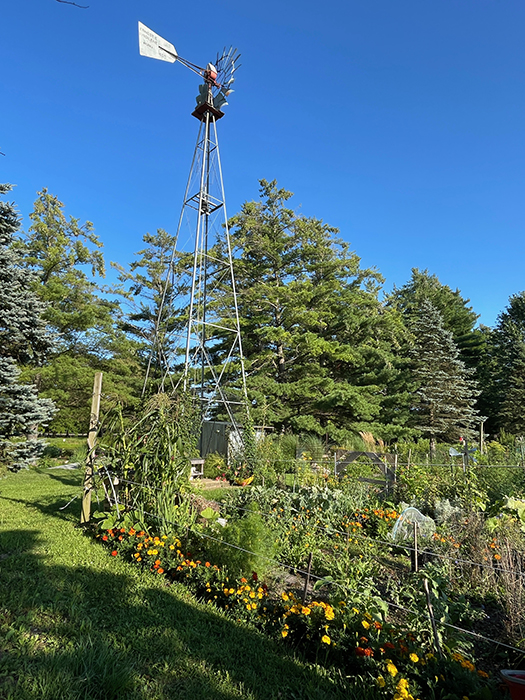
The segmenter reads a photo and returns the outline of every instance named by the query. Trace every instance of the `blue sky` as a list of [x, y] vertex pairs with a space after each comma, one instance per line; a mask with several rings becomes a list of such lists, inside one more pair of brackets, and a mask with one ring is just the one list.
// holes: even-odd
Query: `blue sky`
[[273, 179], [295, 193], [292, 206], [337, 227], [366, 266], [376, 266], [386, 279], [386, 290], [409, 279], [411, 267], [427, 268], [470, 300], [482, 323], [492, 325], [512, 294], [523, 290], [525, 149], [524, 41], [525, 5], [522, 0], [333, 0], [323, 2], [222, 0], [179, 3], [166, 0], [85, 0], [86, 11], [50, 0], [3, 3], [0, 87], [0, 181], [16, 183], [14, 197], [26, 224], [37, 191], [45, 186], [66, 204], [66, 214], [92, 221], [105, 247], [106, 259], [128, 264], [142, 245], [142, 235], [161, 226], [174, 234], [199, 123], [192, 116], [199, 79], [182, 65], [165, 63], [138, 56], [137, 29], [138, 19], [173, 43], [182, 56], [202, 66], [214, 58], [218, 49], [231, 44], [240, 48], [242, 65], [219, 132], [229, 215], [234, 214], [244, 200], [257, 199], [259, 178]]

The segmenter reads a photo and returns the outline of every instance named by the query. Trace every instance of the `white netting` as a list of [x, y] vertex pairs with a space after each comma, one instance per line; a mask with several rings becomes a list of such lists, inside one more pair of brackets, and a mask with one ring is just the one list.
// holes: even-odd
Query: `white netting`
[[399, 542], [414, 539], [414, 532], [417, 528], [417, 537], [428, 539], [434, 535], [436, 528], [435, 523], [433, 519], [422, 514], [419, 510], [414, 507], [408, 507], [400, 514], [392, 531], [391, 537], [395, 542]]

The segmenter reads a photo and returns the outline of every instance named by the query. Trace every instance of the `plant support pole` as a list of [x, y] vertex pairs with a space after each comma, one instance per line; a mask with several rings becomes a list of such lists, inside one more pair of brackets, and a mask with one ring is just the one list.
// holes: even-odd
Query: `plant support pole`
[[433, 632], [435, 644], [436, 649], [440, 658], [442, 658], [443, 654], [435, 621], [428, 583], [428, 579], [424, 578], [423, 583], [427, 604], [428, 610]]
[[80, 524], [89, 524], [91, 511], [91, 498], [93, 487], [93, 473], [94, 451], [99, 422], [100, 402], [101, 398], [102, 376], [102, 372], [96, 372], [94, 380], [89, 429], [87, 440], [88, 452], [86, 459], [86, 466], [83, 490], [83, 497]]
[[304, 606], [307, 596], [308, 588], [310, 580], [312, 563], [313, 558], [313, 554], [314, 553], [310, 552], [308, 562], [305, 583], [303, 593], [302, 602]]

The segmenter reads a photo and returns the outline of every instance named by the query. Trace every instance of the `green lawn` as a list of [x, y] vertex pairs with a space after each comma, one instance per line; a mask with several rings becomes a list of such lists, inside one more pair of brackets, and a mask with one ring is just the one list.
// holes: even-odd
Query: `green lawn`
[[36, 469], [0, 479], [0, 698], [17, 700], [168, 699], [229, 700], [235, 698], [258, 700], [305, 698], [309, 700], [369, 698], [374, 694], [369, 686], [350, 691], [336, 671], [330, 673], [293, 657], [285, 648], [243, 625], [235, 623], [213, 608], [197, 602], [182, 586], [172, 585], [113, 557], [78, 528], [80, 498], [61, 510], [80, 491], [81, 471]]

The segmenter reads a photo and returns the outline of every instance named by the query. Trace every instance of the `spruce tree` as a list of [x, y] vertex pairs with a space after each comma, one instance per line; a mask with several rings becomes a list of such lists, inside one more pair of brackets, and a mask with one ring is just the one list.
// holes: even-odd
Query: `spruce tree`
[[[39, 425], [44, 424], [51, 419], [55, 410], [53, 403], [47, 399], [39, 399], [34, 385], [19, 383], [20, 371], [17, 364], [39, 364], [52, 345], [42, 317], [46, 308], [32, 291], [34, 276], [24, 268], [19, 251], [14, 248], [15, 236], [20, 224], [14, 205], [1, 200], [0, 205], [0, 464], [16, 471], [24, 466], [41, 452], [42, 444], [36, 437]], [[6, 195], [11, 189], [11, 185], [0, 185], [0, 195]]]
[[525, 292], [521, 292], [510, 297], [508, 306], [498, 317], [495, 328], [490, 335], [484, 359], [485, 363], [491, 363], [491, 372], [483, 389], [483, 396], [489, 404], [486, 415], [490, 417], [489, 429], [494, 432], [504, 429], [516, 434], [525, 434], [525, 422], [523, 418], [523, 406], [525, 402], [525, 388], [523, 381], [525, 354]]
[[524, 410], [525, 394], [525, 342], [521, 341], [516, 343], [514, 349], [514, 355], [510, 372], [506, 379], [506, 389], [500, 410], [499, 417], [504, 428], [514, 434], [521, 436], [525, 435], [525, 414]]
[[437, 439], [456, 440], [461, 436], [473, 437], [473, 424], [477, 413], [474, 407], [479, 392], [472, 377], [472, 370], [467, 369], [459, 356], [459, 352], [451, 333], [445, 329], [441, 313], [427, 300], [423, 300], [413, 327], [415, 342], [412, 352], [413, 364], [413, 374], [418, 386], [414, 396], [413, 409], [413, 422], [430, 440], [431, 453], [435, 451]]
[[421, 271], [417, 268], [413, 268], [411, 278], [406, 284], [399, 288], [395, 288], [387, 297], [388, 305], [398, 309], [402, 314], [408, 328], [411, 328], [417, 317], [421, 304], [426, 299], [441, 313], [444, 328], [451, 333], [460, 352], [461, 359], [469, 367], [474, 368], [478, 365], [483, 339], [479, 329], [475, 328], [478, 316], [469, 304], [470, 299], [464, 299], [459, 289], [454, 290], [440, 282], [437, 276], [426, 270]]

